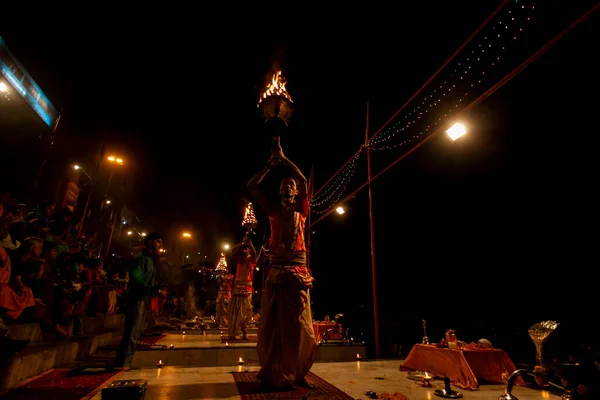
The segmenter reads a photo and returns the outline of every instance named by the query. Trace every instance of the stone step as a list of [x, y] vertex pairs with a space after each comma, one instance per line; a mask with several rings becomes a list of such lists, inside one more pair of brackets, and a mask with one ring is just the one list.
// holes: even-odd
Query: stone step
[[[235, 347], [225, 348], [221, 346], [217, 347], [192, 348], [188, 347], [169, 349], [144, 349], [136, 351], [132, 364], [132, 369], [155, 368], [160, 359], [165, 366], [196, 367], [239, 366], [239, 357], [244, 360], [245, 365], [258, 365], [258, 358], [256, 350], [256, 344], [248, 344]], [[357, 361], [357, 353], [362, 360], [366, 360], [366, 345], [320, 345], [317, 349], [317, 362], [338, 362]]]
[[50, 369], [60, 367], [89, 359], [99, 348], [115, 346], [119, 343], [122, 333], [122, 327], [115, 326], [99, 333], [77, 336], [70, 339], [56, 339], [29, 344], [26, 349], [12, 357], [0, 370], [0, 391], [9, 389], [17, 385], [24, 380], [33, 377]]
[[[68, 330], [71, 335], [78, 330], [84, 335], [102, 332], [107, 330], [122, 329], [124, 321], [124, 316], [120, 314], [109, 316], [87, 317], [81, 318], [81, 329], [78, 329], [78, 323], [71, 322]], [[55, 334], [50, 332], [43, 332], [39, 323], [25, 323], [21, 324], [8, 325], [9, 337], [16, 340], [30, 340], [31, 344], [42, 342], [53, 341]]]
[[43, 340], [43, 333], [39, 323], [23, 323], [25, 324], [8, 325], [8, 336], [13, 339], [18, 340], [29, 340], [33, 343], [35, 342], [39, 342]]

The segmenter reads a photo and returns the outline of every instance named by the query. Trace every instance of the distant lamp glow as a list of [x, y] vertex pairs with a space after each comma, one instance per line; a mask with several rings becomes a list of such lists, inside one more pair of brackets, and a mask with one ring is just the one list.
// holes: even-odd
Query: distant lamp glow
[[187, 232], [185, 232], [181, 235], [186, 238], [191, 238], [191, 234]]
[[111, 200], [106, 200], [106, 204], [111, 204]]
[[109, 162], [114, 163], [121, 165], [123, 165], [124, 161], [123, 159], [118, 157], [112, 156], [108, 156], [107, 159]]
[[8, 87], [4, 82], [0, 82], [0, 92], [8, 92], [9, 88]]
[[147, 236], [147, 233], [143, 232], [140, 234], [140, 235], [144, 237]]
[[128, 231], [127, 234], [127, 235], [131, 235], [134, 233], [132, 231]]
[[80, 168], [80, 166], [79, 165], [75, 165], [72, 167], [76, 170], [79, 170]]
[[230, 248], [229, 244], [224, 244], [223, 247], [224, 250], [228, 250]]
[[452, 127], [447, 130], [446, 132], [450, 138], [454, 141], [463, 136], [466, 134], [466, 129], [464, 125], [460, 123], [455, 123]]
[[345, 213], [345, 209], [341, 206], [340, 206], [336, 208], [336, 212], [340, 215], [343, 215]]

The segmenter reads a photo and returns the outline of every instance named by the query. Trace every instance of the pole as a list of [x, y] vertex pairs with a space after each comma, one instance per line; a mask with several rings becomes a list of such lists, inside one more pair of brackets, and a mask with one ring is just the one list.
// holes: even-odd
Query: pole
[[78, 237], [81, 237], [81, 233], [83, 229], [84, 224], [87, 218], [87, 214], [90, 201], [92, 193], [93, 186], [91, 185], [90, 184], [89, 191], [86, 202], [81, 220], [79, 229], [78, 233]]
[[52, 129], [50, 139], [50, 143], [48, 148], [45, 153], [37, 176], [34, 182], [34, 191], [37, 190], [38, 186], [43, 174], [43, 172], [47, 163], [49, 154], [53, 147], [55, 134], [56, 132], [61, 118], [62, 112], [58, 116]]
[[307, 233], [307, 266], [310, 270], [311, 264], [311, 237], [312, 235], [310, 227], [311, 223], [311, 210], [310, 203], [313, 197], [314, 179], [314, 167], [311, 168], [308, 185], [308, 198], [309, 204], [307, 220], [306, 227], [308, 228]]
[[380, 345], [378, 307], [376, 269], [375, 236], [373, 210], [373, 198], [371, 180], [372, 176], [371, 163], [371, 152], [368, 144], [369, 140], [369, 103], [367, 103], [366, 116], [365, 143], [365, 148], [367, 155], [367, 166], [368, 182], [369, 212], [370, 234], [371, 260], [372, 280], [373, 302], [374, 333], [375, 339], [375, 347], [376, 359], [380, 359]]
[[109, 238], [108, 243], [106, 249], [105, 259], [108, 259], [110, 246], [114, 232], [116, 221], [118, 218], [119, 213], [115, 213], [113, 221]]

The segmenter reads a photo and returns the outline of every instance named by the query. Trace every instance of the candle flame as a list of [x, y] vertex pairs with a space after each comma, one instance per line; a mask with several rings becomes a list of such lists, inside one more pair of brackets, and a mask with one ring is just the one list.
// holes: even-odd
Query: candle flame
[[239, 357], [239, 362], [244, 362], [242, 357]]
[[226, 342], [225, 345], [228, 346], [228, 342]]
[[162, 360], [159, 360], [159, 364], [162, 364]]

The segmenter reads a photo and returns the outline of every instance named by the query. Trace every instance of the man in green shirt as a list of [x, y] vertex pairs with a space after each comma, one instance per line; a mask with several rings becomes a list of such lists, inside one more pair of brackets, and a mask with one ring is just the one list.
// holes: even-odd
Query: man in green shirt
[[163, 246], [163, 237], [159, 234], [154, 232], [147, 235], [144, 239], [144, 243], [145, 247], [139, 255], [135, 257], [129, 269], [129, 280], [128, 287], [125, 299], [125, 321], [122, 339], [117, 351], [115, 366], [129, 369], [133, 358], [137, 342], [142, 332], [145, 315], [149, 305], [151, 297], [159, 296], [164, 297], [165, 295], [155, 284], [155, 276], [158, 265], [159, 253]]

